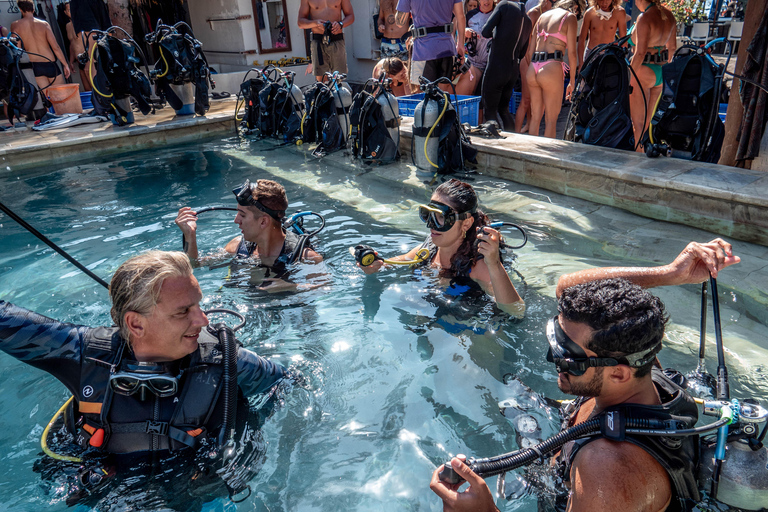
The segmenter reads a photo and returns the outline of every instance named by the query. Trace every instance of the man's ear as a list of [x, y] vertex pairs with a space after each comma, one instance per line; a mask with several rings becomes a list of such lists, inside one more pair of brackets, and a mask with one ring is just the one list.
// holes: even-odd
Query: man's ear
[[125, 323], [129, 331], [130, 340], [134, 344], [145, 337], [147, 333], [146, 328], [146, 318], [138, 312], [132, 311], [125, 312], [124, 319]]
[[620, 364], [616, 366], [610, 367], [609, 377], [612, 383], [617, 384], [625, 384], [634, 377], [633, 370], [632, 368], [625, 364]]

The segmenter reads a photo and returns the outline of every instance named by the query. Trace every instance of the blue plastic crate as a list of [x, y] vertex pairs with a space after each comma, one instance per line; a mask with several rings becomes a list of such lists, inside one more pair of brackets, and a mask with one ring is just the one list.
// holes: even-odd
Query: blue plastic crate
[[719, 116], [723, 123], [724, 122], [725, 122], [726, 117], [726, 113], [728, 105], [727, 103], [720, 103], [719, 106], [719, 113], [718, 111]]
[[[459, 113], [461, 123], [468, 123], [472, 126], [478, 126], [479, 114], [480, 96], [468, 96], [458, 95], [456, 104], [453, 105]], [[424, 93], [398, 97], [399, 109], [400, 116], [413, 117], [417, 105], [424, 97]], [[454, 96], [450, 94], [451, 101], [454, 102]]]
[[512, 96], [510, 100], [509, 107], [509, 111], [511, 114], [515, 114], [519, 106], [521, 99], [523, 93], [514, 91]]
[[91, 99], [92, 93], [93, 92], [81, 92], [80, 95], [82, 106], [84, 111], [90, 110], [93, 109], [92, 98]]

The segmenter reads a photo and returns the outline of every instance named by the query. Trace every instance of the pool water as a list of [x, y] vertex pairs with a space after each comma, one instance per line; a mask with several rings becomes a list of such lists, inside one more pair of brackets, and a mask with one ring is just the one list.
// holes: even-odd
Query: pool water
[[[528, 246], [506, 256], [512, 279], [528, 303], [524, 320], [510, 320], [487, 299], [453, 300], [442, 292], [432, 271], [395, 268], [367, 278], [356, 266], [347, 248], [368, 243], [385, 256], [403, 253], [423, 240], [427, 231], [418, 218], [416, 206], [429, 198], [430, 186], [420, 183], [405, 166], [373, 169], [354, 167], [340, 154], [319, 161], [298, 150], [264, 150], [266, 143], [228, 138], [129, 154], [0, 178], [0, 200], [105, 280], [127, 258], [148, 249], [180, 250], [182, 236], [173, 222], [179, 207], [233, 206], [231, 190], [245, 179], [273, 178], [286, 186], [291, 212], [310, 209], [323, 215], [327, 223], [315, 246], [326, 257], [322, 265], [297, 268], [295, 278], [318, 285], [308, 292], [272, 294], [247, 284], [260, 281], [259, 270], [221, 266], [196, 268], [206, 308], [227, 307], [243, 313], [249, 323], [237, 334], [246, 347], [305, 374], [307, 387], [295, 386], [282, 395], [261, 428], [257, 473], [250, 479], [251, 494], [237, 506], [224, 497], [208, 501], [205, 510], [441, 510], [441, 502], [427, 488], [433, 468], [458, 452], [481, 457], [512, 451], [526, 439], [515, 431], [514, 410], [501, 415], [499, 403], [512, 399], [537, 421], [541, 439], [557, 431], [557, 415], [534, 397], [521, 396], [528, 386], [542, 397], [561, 399], [553, 366], [545, 361], [544, 323], [556, 313], [554, 289], [559, 274], [591, 266], [667, 263], [692, 239], [709, 240], [712, 234], [659, 222], [496, 179], [473, 175], [472, 180], [491, 219], [522, 223], [531, 233]], [[44, 480], [32, 469], [40, 453], [39, 436], [53, 413], [69, 397], [56, 379], [0, 354], [0, 407], [11, 414], [0, 416], [0, 458], [5, 470], [0, 481], [0, 503], [13, 510], [66, 510], [61, 480]], [[110, 324], [107, 292], [4, 215], [0, 219], [0, 298], [56, 319], [87, 325]], [[768, 397], [766, 324], [728, 279], [726, 269], [721, 278], [721, 309], [733, 397]], [[698, 345], [699, 286], [657, 290], [673, 317], [661, 363], [687, 372], [695, 368]], [[231, 212], [211, 212], [199, 218], [198, 234], [201, 251], [213, 254], [238, 233]], [[122, 486], [98, 502], [99, 509], [185, 510], [183, 498], [170, 505], [151, 499], [137, 504]], [[502, 510], [536, 511], [536, 493], [521, 492], [521, 498], [497, 501]], [[743, 252], [759, 254], [760, 247], [739, 244]], [[709, 371], [716, 372], [712, 345]]]

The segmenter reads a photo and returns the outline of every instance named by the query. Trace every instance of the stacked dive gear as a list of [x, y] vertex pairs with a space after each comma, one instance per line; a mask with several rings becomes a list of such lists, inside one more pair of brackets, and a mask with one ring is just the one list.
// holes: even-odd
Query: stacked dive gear
[[411, 153], [413, 164], [420, 169], [441, 173], [447, 173], [464, 169], [466, 162], [476, 163], [477, 150], [472, 146], [462, 127], [457, 111], [451, 102], [450, 96], [437, 86], [442, 83], [451, 84], [450, 80], [443, 78], [431, 82], [420, 76], [421, 89], [424, 93], [424, 99], [415, 107]]
[[577, 77], [571, 102], [564, 138], [566, 140], [605, 147], [629, 150], [634, 150], [635, 146], [630, 110], [630, 72], [634, 73], [626, 59], [627, 49], [623, 46], [629, 36], [610, 43], [599, 45], [591, 51]]
[[672, 61], [662, 67], [662, 91], [655, 106], [652, 119], [643, 139], [644, 150], [649, 157], [665, 156], [716, 163], [719, 159], [724, 135], [724, 126], [718, 115], [719, 105], [724, 73], [730, 59], [730, 42], [727, 42], [729, 49], [726, 65], [718, 65], [711, 57], [709, 51], [712, 45], [724, 41], [722, 37], [709, 42], [704, 48], [692, 45], [684, 45], [677, 50]]
[[[95, 43], [87, 57], [89, 61], [87, 71], [93, 84], [92, 100], [97, 115], [108, 115], [120, 126], [134, 122], [130, 101], [130, 96], [135, 99], [141, 112], [146, 115], [152, 110], [150, 103], [150, 80], [146, 77], [150, 74], [146, 60], [139, 46], [121, 27], [114, 26], [104, 31], [94, 30], [87, 33], [87, 40], [94, 39]], [[122, 31], [125, 35], [125, 39], [119, 39], [111, 34], [115, 31]], [[143, 62], [146, 74], [137, 67]]]
[[[345, 148], [350, 134], [351, 125], [349, 112], [352, 104], [352, 92], [345, 83], [346, 75], [338, 72], [324, 74], [328, 84], [320, 84], [313, 97], [313, 104], [307, 108], [307, 118], [313, 122], [315, 130], [314, 138], [319, 144], [311, 153], [316, 156], [323, 156], [332, 152]], [[302, 133], [306, 131], [305, 120], [302, 120]]]
[[357, 94], [353, 100], [350, 112], [351, 124], [351, 130], [350, 139], [353, 156], [360, 159], [365, 163], [389, 163], [399, 158], [400, 133], [399, 128], [400, 124], [399, 107], [397, 99], [391, 92], [391, 79], [369, 79], [361, 92]]
[[23, 57], [27, 53], [20, 38], [15, 34], [11, 34], [6, 38], [0, 37], [0, 97], [8, 102], [8, 120], [12, 125], [14, 117], [21, 120], [21, 116], [31, 116], [36, 107], [44, 96], [38, 92], [30, 62], [21, 62]]
[[202, 49], [202, 43], [195, 38], [190, 26], [182, 21], [172, 26], [164, 25], [160, 19], [154, 31], [145, 36], [147, 43], [157, 44], [160, 57], [150, 75], [151, 79], [155, 82], [155, 93], [162, 99], [167, 99], [168, 103], [177, 111], [183, 111], [184, 101], [171, 86], [181, 86], [191, 83], [194, 87], [194, 112], [201, 116], [205, 115], [209, 107], [209, 88], [216, 88], [211, 75], [206, 57]]
[[[532, 464], [557, 451], [569, 441], [598, 436], [618, 441], [632, 435], [670, 438], [701, 435], [698, 480], [699, 488], [708, 492], [711, 499], [716, 499], [727, 505], [745, 510], [762, 510], [768, 502], [768, 475], [766, 471], [768, 460], [768, 449], [762, 444], [768, 429], [768, 411], [753, 399], [730, 399], [721, 332], [716, 279], [710, 278], [712, 290], [717, 350], [718, 354], [717, 397], [713, 400], [696, 400], [703, 408], [703, 415], [719, 417], [716, 421], [707, 425], [681, 429], [673, 418], [633, 416], [633, 404], [608, 409], [606, 413], [569, 428], [538, 444], [495, 457], [478, 459], [469, 457], [464, 463], [483, 479]], [[440, 473], [440, 480], [455, 485], [463, 480], [447, 462]]]

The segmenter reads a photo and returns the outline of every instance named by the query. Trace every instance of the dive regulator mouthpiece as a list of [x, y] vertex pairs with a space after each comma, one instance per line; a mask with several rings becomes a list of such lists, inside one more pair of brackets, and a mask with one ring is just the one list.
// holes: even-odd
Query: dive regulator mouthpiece
[[355, 258], [357, 262], [362, 266], [369, 266], [374, 263], [378, 259], [383, 259], [376, 255], [374, 249], [367, 245], [358, 245], [353, 248], [350, 246], [349, 251]]

